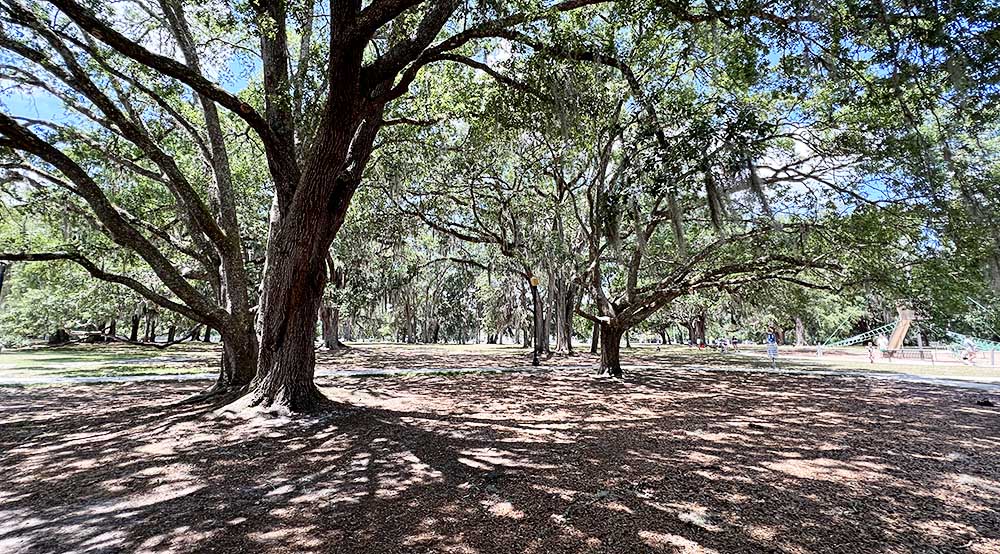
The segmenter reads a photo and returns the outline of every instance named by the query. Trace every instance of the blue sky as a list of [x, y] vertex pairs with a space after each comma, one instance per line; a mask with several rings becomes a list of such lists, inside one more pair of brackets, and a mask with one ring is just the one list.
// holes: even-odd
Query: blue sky
[[[37, 119], [61, 121], [80, 121], [81, 117], [75, 114], [69, 115], [62, 102], [47, 92], [36, 88], [8, 87], [0, 95], [0, 102], [4, 111], [10, 115]], [[258, 77], [262, 69], [259, 59], [248, 60], [246, 56], [233, 56], [229, 61], [220, 85], [226, 90], [236, 93], [246, 88], [250, 80]], [[52, 79], [52, 77], [39, 70], [34, 73], [41, 78]]]

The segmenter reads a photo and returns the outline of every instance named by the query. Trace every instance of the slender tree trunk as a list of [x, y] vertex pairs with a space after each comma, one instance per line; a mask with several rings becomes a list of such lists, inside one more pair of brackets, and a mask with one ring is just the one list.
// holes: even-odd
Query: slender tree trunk
[[140, 317], [138, 313], [133, 313], [131, 321], [131, 326], [129, 338], [130, 342], [137, 342], [140, 324]]
[[566, 286], [560, 279], [550, 278], [550, 285], [555, 285], [550, 289], [552, 297], [551, 308], [553, 315], [553, 319], [555, 330], [555, 352], [570, 352], [569, 338], [566, 333], [566, 328], [565, 321], [566, 315], [567, 295], [565, 290]]
[[795, 317], [795, 346], [806, 346], [805, 327], [803, 322], [800, 317]]
[[167, 342], [170, 343], [174, 341], [175, 340], [176, 330], [176, 326], [171, 324], [168, 328]]
[[623, 377], [620, 361], [620, 342], [625, 329], [604, 323], [600, 323], [600, 329], [601, 351], [601, 363], [599, 375], [606, 374], [616, 378]]
[[146, 312], [143, 342], [155, 342], [157, 312], [150, 310]]
[[108, 329], [107, 335], [112, 338], [116, 336], [117, 328], [116, 330], [117, 323], [116, 319], [111, 319]]
[[539, 360], [544, 352], [543, 343], [547, 343], [546, 337], [547, 331], [545, 328], [545, 324], [543, 312], [543, 308], [537, 285], [532, 284], [530, 287], [533, 302], [534, 324], [534, 338], [533, 365], [539, 365]]
[[[218, 303], [229, 315], [224, 325], [219, 328], [223, 351], [217, 383], [205, 394], [222, 393], [245, 390], [256, 370], [257, 354], [257, 340], [247, 292], [249, 283], [244, 260], [244, 250], [240, 234], [235, 191], [222, 123], [215, 102], [198, 93], [208, 137], [210, 153], [207, 157], [214, 176], [209, 186], [217, 224], [226, 234], [226, 239], [212, 258], [216, 265], [213, 286]], [[188, 66], [197, 73], [201, 72], [199, 56], [187, 20], [182, 2], [178, 0], [161, 0], [164, 14], [174, 37]], [[205, 342], [211, 341], [211, 326], [206, 326]]]
[[600, 342], [600, 331], [598, 322], [592, 325], [592, 330], [591, 345], [590, 350], [591, 354], [597, 354]]
[[562, 313], [562, 333], [565, 339], [565, 349], [567, 354], [573, 355], [573, 338], [574, 334], [573, 321], [575, 308], [577, 303], [576, 298], [576, 291], [577, 287], [573, 285], [567, 285], [565, 292], [564, 301], [561, 307]]
[[212, 333], [212, 329], [210, 326], [206, 326], [205, 329], [204, 337], [203, 338], [203, 342], [207, 343], [211, 343]]

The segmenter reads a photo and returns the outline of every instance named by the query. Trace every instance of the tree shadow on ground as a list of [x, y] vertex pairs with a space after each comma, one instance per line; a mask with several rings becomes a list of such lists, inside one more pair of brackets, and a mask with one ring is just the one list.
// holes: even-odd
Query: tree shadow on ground
[[[502, 345], [408, 344], [374, 343], [356, 343], [348, 348], [332, 352], [325, 350], [317, 351], [317, 369], [351, 369], [366, 368], [411, 370], [471, 368], [483, 367], [494, 368], [498, 367], [513, 368], [531, 366], [532, 350], [518, 345]], [[590, 366], [597, 358], [589, 355], [557, 353], [552, 352], [541, 357], [549, 365]]]
[[997, 410], [974, 406], [974, 393], [900, 383], [824, 377], [638, 370], [625, 382], [594, 380], [583, 371], [320, 381], [328, 395], [362, 409], [303, 421], [217, 419], [207, 408], [168, 405], [198, 389], [190, 384], [132, 384], [0, 391], [0, 552], [505, 552], [831, 552], [1000, 552], [1000, 434]]

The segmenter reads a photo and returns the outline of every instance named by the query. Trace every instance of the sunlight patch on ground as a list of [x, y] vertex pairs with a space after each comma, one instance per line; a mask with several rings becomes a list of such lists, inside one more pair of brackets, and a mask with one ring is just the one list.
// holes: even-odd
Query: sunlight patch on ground
[[666, 533], [662, 533], [644, 530], [638, 533], [643, 542], [650, 547], [660, 550], [667, 550], [673, 553], [680, 554], [719, 554], [716, 550], [703, 547], [698, 543], [678, 535]]

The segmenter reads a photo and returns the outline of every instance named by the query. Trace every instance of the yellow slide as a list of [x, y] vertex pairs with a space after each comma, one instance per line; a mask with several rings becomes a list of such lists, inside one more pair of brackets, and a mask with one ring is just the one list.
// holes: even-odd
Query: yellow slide
[[914, 311], [910, 310], [898, 309], [899, 315], [896, 325], [889, 339], [887, 350], [892, 351], [899, 350], [902, 346], [903, 341], [907, 333], [912, 320], [914, 319]]

